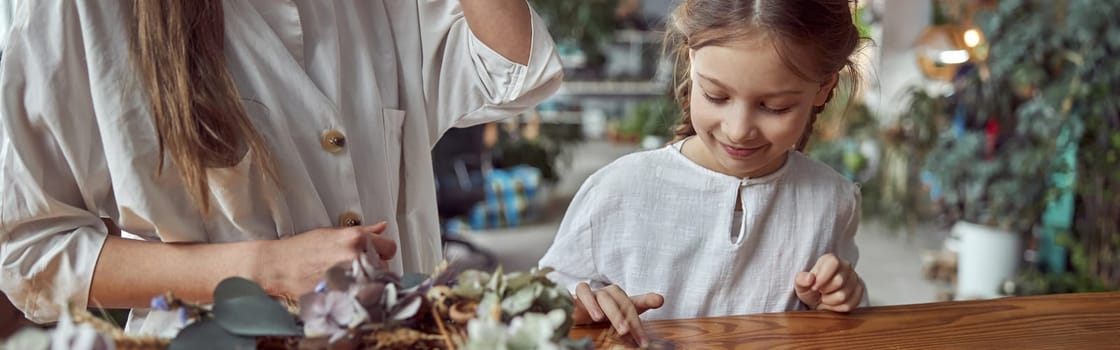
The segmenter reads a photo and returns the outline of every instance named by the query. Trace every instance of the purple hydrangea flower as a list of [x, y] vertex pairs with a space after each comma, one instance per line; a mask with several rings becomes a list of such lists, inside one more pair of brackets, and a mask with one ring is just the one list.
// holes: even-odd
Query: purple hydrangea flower
[[345, 292], [331, 290], [324, 293], [310, 293], [303, 296], [300, 301], [300, 317], [304, 322], [304, 331], [307, 336], [316, 336], [330, 334], [335, 334], [347, 328], [357, 315], [355, 311], [355, 300]]
[[182, 307], [178, 308], [178, 317], [181, 324], [185, 324], [187, 323], [189, 318], [189, 314], [187, 308], [185, 307]]
[[151, 303], [150, 304], [152, 309], [163, 311], [169, 311], [169, 307], [167, 299], [165, 295], [161, 295], [151, 299]]

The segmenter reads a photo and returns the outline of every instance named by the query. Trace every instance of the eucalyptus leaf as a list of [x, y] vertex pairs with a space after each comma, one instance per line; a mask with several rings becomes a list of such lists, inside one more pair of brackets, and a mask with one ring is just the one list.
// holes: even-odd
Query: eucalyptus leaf
[[506, 276], [506, 285], [507, 289], [513, 290], [517, 290], [529, 284], [533, 280], [533, 276], [529, 274], [522, 272], [515, 272]]
[[501, 299], [496, 293], [488, 292], [483, 295], [477, 309], [477, 318], [485, 320], [490, 319], [494, 319], [501, 321], [502, 316], [501, 313]]
[[520, 349], [528, 349], [539, 348], [551, 342], [555, 331], [556, 326], [564, 321], [562, 320], [553, 324], [553, 319], [544, 314], [532, 313], [528, 313], [522, 316], [512, 319], [509, 327], [512, 333], [509, 338], [509, 344], [511, 348]]
[[535, 267], [530, 270], [530, 273], [536, 278], [542, 278], [547, 279], [548, 274], [555, 271], [555, 269], [551, 267], [537, 268]]
[[240, 277], [229, 277], [220, 282], [214, 291], [213, 295], [215, 301], [225, 300], [247, 296], [257, 296], [268, 297], [268, 294], [256, 283]]
[[185, 350], [208, 349], [218, 350], [223, 349], [256, 349], [256, 338], [241, 336], [228, 332], [216, 322], [210, 319], [202, 319], [182, 329], [174, 339], [169, 343], [169, 350]]
[[456, 295], [467, 299], [478, 300], [483, 295], [484, 289], [481, 285], [477, 284], [465, 284], [461, 283], [452, 288], [452, 293]]
[[485, 289], [484, 285], [490, 278], [490, 274], [476, 270], [467, 270], [460, 273], [457, 278], [458, 283], [452, 288], [452, 292], [457, 295], [469, 299], [476, 300], [480, 299]]
[[400, 285], [399, 287], [403, 290], [407, 290], [412, 288], [418, 286], [429, 278], [429, 276], [425, 274], [421, 273], [406, 273], [400, 277]]
[[487, 282], [486, 286], [487, 290], [492, 291], [496, 293], [500, 296], [504, 296], [506, 285], [501, 265], [499, 266], [491, 276], [491, 279]]
[[482, 271], [471, 269], [473, 270], [467, 270], [460, 273], [457, 278], [459, 285], [468, 284], [482, 285], [486, 283], [490, 278], [490, 274]]
[[217, 300], [213, 307], [214, 321], [233, 334], [249, 336], [298, 336], [303, 335], [303, 331], [296, 325], [294, 318], [284, 307], [270, 297], [252, 295], [227, 299]]
[[501, 301], [501, 304], [503, 312], [509, 315], [517, 315], [522, 313], [532, 307], [537, 298], [540, 294], [541, 290], [541, 286], [538, 284], [533, 284], [525, 287], [514, 292]]
[[467, 328], [468, 330], [467, 344], [463, 344], [462, 349], [467, 350], [481, 350], [508, 349], [507, 343], [509, 337], [506, 326], [502, 324], [497, 320], [491, 319], [473, 319], [468, 322]]

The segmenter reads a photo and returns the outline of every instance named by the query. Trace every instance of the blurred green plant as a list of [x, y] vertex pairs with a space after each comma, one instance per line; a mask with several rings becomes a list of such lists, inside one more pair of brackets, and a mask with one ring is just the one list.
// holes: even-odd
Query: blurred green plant
[[533, 9], [542, 17], [554, 38], [560, 43], [570, 43], [580, 48], [588, 56], [588, 66], [598, 66], [604, 63], [606, 59], [602, 49], [613, 37], [616, 26], [615, 11], [618, 5], [618, 0], [588, 0], [568, 1], [546, 0], [530, 0]]
[[[996, 12], [980, 13], [979, 22], [990, 43], [990, 58], [956, 79], [958, 88], [950, 102], [955, 105], [953, 126], [943, 132], [928, 157], [924, 168], [941, 192], [941, 202], [951, 218], [1028, 233], [1036, 226], [1052, 185], [1048, 175], [1058, 166], [1053, 162], [1060, 132], [1071, 132], [1078, 137], [1084, 128], [1084, 112], [1072, 110], [1072, 100], [1081, 94], [1082, 83], [1085, 79], [1084, 51], [1093, 49], [1085, 46], [1082, 26], [1074, 25], [1054, 31], [1053, 23], [1078, 22], [1068, 17], [1079, 4], [1085, 6], [1088, 1], [1035, 1], [1012, 0], [1001, 2]], [[1100, 16], [1083, 12], [1080, 16]]]
[[853, 21], [861, 38], [870, 38], [872, 34], [871, 31], [871, 20], [873, 15], [870, 6], [861, 6], [852, 12], [853, 17]]
[[579, 124], [557, 123], [541, 123], [538, 135], [533, 140], [523, 136], [520, 131], [520, 127], [515, 131], [500, 129], [498, 140], [493, 150], [493, 154], [498, 166], [504, 168], [509, 168], [519, 165], [528, 165], [540, 170], [542, 179], [550, 183], [554, 183], [560, 179], [559, 171], [564, 165], [571, 162], [572, 152], [571, 147], [584, 139]]
[[523, 138], [501, 138], [496, 147], [495, 151], [500, 160], [500, 164], [504, 169], [519, 165], [527, 165], [539, 169], [543, 180], [553, 183], [559, 180], [558, 162], [565, 152], [565, 148], [552, 140], [546, 139], [530, 140]]
[[672, 97], [666, 94], [661, 96], [653, 97], [643, 100], [634, 105], [620, 122], [618, 128], [619, 133], [634, 136], [639, 139], [646, 136], [656, 136], [668, 140], [674, 136], [674, 128], [680, 120], [680, 109]]
[[1070, 250], [1071, 273], [1046, 276], [1046, 292], [1095, 290], [1099, 287], [1116, 286], [1120, 279], [1120, 217], [1120, 181], [1118, 153], [1120, 143], [1120, 58], [1120, 27], [1113, 19], [1120, 10], [1119, 2], [1080, 0], [1049, 1], [1035, 0], [1003, 0], [994, 11], [979, 14], [978, 21], [987, 39], [988, 58], [958, 80], [958, 92], [948, 100], [960, 108], [952, 127], [942, 133], [924, 168], [943, 191], [941, 198], [947, 213], [954, 218], [1012, 229], [1028, 234], [1039, 223], [1042, 206], [1055, 197], [1050, 174], [1073, 171], [1057, 156], [1060, 150], [1077, 148], [1076, 206], [1073, 229], [1064, 241]]
[[[1023, 109], [1037, 119], [1057, 120], [1054, 116], [1065, 117], [1068, 128], [1074, 136], [1069, 142], [1077, 142], [1076, 205], [1072, 232], [1060, 240], [1070, 250], [1070, 264], [1077, 280], [1092, 280], [1100, 283], [1070, 291], [1087, 291], [1120, 288], [1120, 171], [1120, 100], [1116, 98], [1120, 90], [1120, 27], [1114, 19], [1120, 11], [1120, 3], [1109, 1], [1072, 0], [1064, 1], [1019, 1], [1002, 2], [990, 20], [993, 32], [1009, 39], [997, 42], [993, 39], [991, 53], [1010, 52], [1013, 56], [993, 64], [993, 72], [1009, 72], [1016, 87], [1020, 90], [1034, 92], [1035, 97]], [[1063, 125], [1052, 123], [1048, 125], [1033, 124], [1034, 129], [1055, 128]]]
[[652, 135], [668, 139], [673, 138], [675, 126], [680, 122], [681, 114], [679, 106], [668, 94], [645, 101], [640, 105], [649, 116], [643, 125], [642, 136]]
[[649, 118], [648, 108], [644, 107], [644, 104], [639, 103], [618, 122], [618, 134], [636, 139], [640, 139], [644, 126]]
[[1112, 117], [1104, 117], [1091, 121], [1080, 145], [1074, 230], [1070, 235], [1066, 245], [1070, 250], [1070, 262], [1075, 271], [1102, 281], [1113, 289], [1120, 288], [1120, 153], [1120, 117], [1114, 101]]
[[879, 176], [863, 186], [864, 211], [873, 213], [889, 229], [913, 230], [922, 222], [934, 216], [929, 191], [922, 182], [920, 175], [926, 156], [935, 144], [939, 130], [945, 129], [948, 118], [946, 100], [930, 94], [922, 88], [914, 87], [907, 91], [908, 108], [893, 122], [884, 127], [879, 135], [882, 142], [882, 154], [879, 166]]
[[806, 148], [809, 156], [828, 165], [838, 172], [853, 181], [866, 183], [875, 174], [869, 171], [869, 155], [863, 153], [862, 145], [868, 141], [878, 144], [878, 123], [865, 104], [857, 102], [848, 102], [848, 89], [842, 85], [837, 91], [836, 101], [829, 104], [819, 116], [813, 138]]
[[931, 216], [928, 193], [924, 191], [917, 175], [925, 155], [932, 146], [938, 127], [937, 122], [945, 119], [944, 101], [919, 89], [912, 89], [908, 94], [912, 102], [908, 113], [904, 113], [898, 120], [884, 126], [865, 104], [858, 100], [850, 98], [849, 79], [844, 71], [833, 100], [819, 116], [813, 138], [807, 149], [809, 156], [830, 166], [843, 175], [861, 184], [863, 218], [874, 220], [893, 230], [911, 230], [923, 220]]

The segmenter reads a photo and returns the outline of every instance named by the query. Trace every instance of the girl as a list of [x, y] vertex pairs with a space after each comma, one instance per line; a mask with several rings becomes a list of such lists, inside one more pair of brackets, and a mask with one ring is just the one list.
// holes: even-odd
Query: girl
[[[171, 291], [189, 300], [208, 301], [217, 282], [234, 274], [255, 280], [273, 295], [294, 297], [313, 289], [327, 267], [360, 255], [368, 243], [396, 271], [430, 272], [441, 259], [430, 149], [445, 130], [513, 116], [557, 90], [562, 71], [546, 28], [523, 0], [343, 1], [294, 0], [282, 1], [165, 0], [105, 1], [43, 0], [25, 2], [0, 63], [0, 131], [0, 288], [34, 322], [56, 320], [64, 303], [112, 308], [145, 307], [152, 296]], [[129, 332], [158, 333], [179, 321], [149, 318], [137, 308], [128, 322]]]
[[[610, 321], [621, 335], [632, 331], [640, 343], [645, 342], [637, 315], [649, 309], [648, 318], [682, 318], [811, 309], [846, 312], [867, 302], [863, 286], [853, 267], [859, 256], [854, 241], [860, 211], [858, 187], [834, 171], [798, 152], [805, 147], [815, 117], [830, 99], [842, 68], [854, 68], [850, 58], [860, 41], [846, 0], [686, 0], [675, 10], [669, 23], [668, 45], [677, 45], [679, 70], [676, 96], [683, 112], [677, 140], [668, 148], [628, 155], [604, 167], [586, 181], [571, 204], [553, 244], [539, 264], [557, 269], [550, 277], [574, 290], [577, 304], [576, 323]], [[642, 295], [628, 297], [622, 289]]]

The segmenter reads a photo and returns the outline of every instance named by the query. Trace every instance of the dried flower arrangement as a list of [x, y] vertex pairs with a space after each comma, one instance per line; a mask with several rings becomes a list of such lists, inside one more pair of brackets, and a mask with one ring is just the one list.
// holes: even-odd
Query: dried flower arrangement
[[443, 264], [431, 275], [412, 273], [397, 275], [365, 255], [351, 262], [337, 265], [329, 269], [323, 282], [312, 292], [302, 296], [297, 305], [286, 305], [270, 296], [254, 282], [236, 277], [226, 279], [216, 287], [213, 305], [201, 305], [180, 300], [170, 293], [152, 299], [152, 309], [177, 312], [185, 327], [172, 340], [136, 342], [115, 329], [111, 337], [119, 348], [166, 348], [171, 349], [228, 348], [299, 349], [588, 349], [592, 347], [591, 339], [574, 340], [567, 337], [572, 325], [573, 300], [568, 291], [547, 279], [550, 268], [505, 274], [500, 267], [492, 273]]

